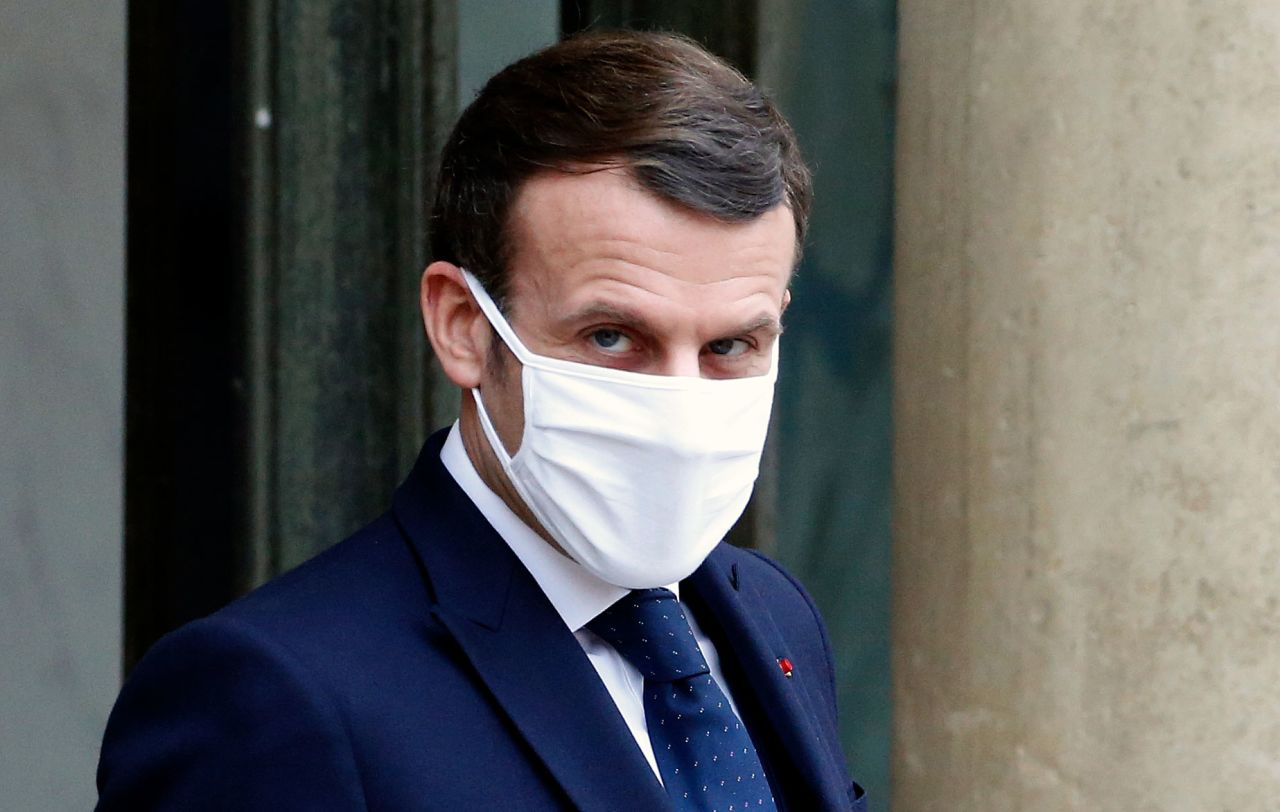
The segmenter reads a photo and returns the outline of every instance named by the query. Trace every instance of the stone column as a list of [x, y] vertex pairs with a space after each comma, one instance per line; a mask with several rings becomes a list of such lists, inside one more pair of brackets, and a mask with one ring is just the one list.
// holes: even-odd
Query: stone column
[[1280, 5], [1270, 0], [1219, 2], [1124, 0], [980, 0], [970, 3], [902, 0], [897, 201], [894, 810], [1274, 810], [1280, 797]]
[[0, 1], [0, 288], [0, 808], [18, 810], [90, 809], [95, 802], [94, 775], [103, 728], [119, 687], [124, 396], [126, 24], [129, 4], [121, 0], [76, 0], [54, 4], [33, 0]]

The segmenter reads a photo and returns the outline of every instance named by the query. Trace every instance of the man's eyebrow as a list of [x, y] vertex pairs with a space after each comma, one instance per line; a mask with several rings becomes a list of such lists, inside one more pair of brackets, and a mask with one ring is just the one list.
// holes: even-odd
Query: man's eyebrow
[[775, 336], [781, 335], [783, 331], [783, 327], [777, 318], [768, 314], [761, 314], [761, 315], [741, 326], [734, 333], [743, 335], [753, 333], [762, 330]]
[[[653, 332], [648, 322], [642, 317], [634, 313], [603, 302], [596, 302], [585, 306], [565, 317], [563, 321], [567, 323], [575, 323], [595, 319], [599, 319], [643, 332]], [[726, 337], [730, 335], [743, 335], [764, 331], [774, 336], [782, 335], [783, 326], [775, 316], [764, 313], [726, 333]]]
[[[563, 321], [569, 324], [598, 319], [645, 333], [655, 332], [647, 320], [635, 313], [603, 302], [596, 302], [585, 306], [565, 317]], [[761, 330], [775, 337], [783, 334], [783, 328], [777, 317], [767, 313], [763, 313], [732, 330], [726, 332], [725, 337], [750, 334]]]
[[603, 302], [596, 302], [587, 305], [568, 315], [562, 320], [567, 323], [575, 323], [583, 321], [598, 319], [646, 332], [651, 332], [648, 322], [638, 315], [634, 313]]

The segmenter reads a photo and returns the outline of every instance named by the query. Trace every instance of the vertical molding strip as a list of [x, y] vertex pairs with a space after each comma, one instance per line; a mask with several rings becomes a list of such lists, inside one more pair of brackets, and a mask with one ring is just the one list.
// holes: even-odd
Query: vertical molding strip
[[246, 313], [245, 333], [247, 393], [247, 470], [244, 479], [245, 531], [240, 588], [246, 590], [268, 579], [279, 568], [278, 543], [274, 521], [276, 450], [274, 441], [276, 392], [274, 369], [276, 253], [275, 96], [275, 0], [249, 0], [248, 7], [245, 104], [240, 111], [246, 149], [245, 195]]

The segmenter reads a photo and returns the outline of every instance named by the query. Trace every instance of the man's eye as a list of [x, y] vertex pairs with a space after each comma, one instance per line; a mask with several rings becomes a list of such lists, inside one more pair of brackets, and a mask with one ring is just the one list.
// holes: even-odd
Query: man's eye
[[631, 348], [631, 339], [618, 329], [596, 329], [590, 336], [591, 341], [598, 349], [610, 353], [622, 353]]
[[750, 347], [749, 343], [743, 339], [726, 338], [713, 341], [707, 345], [708, 350], [713, 354], [721, 356], [735, 356], [746, 352]]

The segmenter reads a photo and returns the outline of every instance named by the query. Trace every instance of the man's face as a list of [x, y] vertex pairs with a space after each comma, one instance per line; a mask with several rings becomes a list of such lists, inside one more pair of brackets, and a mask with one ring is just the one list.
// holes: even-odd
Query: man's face
[[[538, 355], [649, 374], [733, 378], [767, 373], [773, 345], [778, 336], [795, 249], [794, 221], [782, 204], [752, 221], [728, 224], [671, 204], [646, 191], [620, 169], [584, 174], [550, 172], [534, 177], [523, 186], [512, 207], [510, 225], [513, 244], [508, 292], [508, 320], [527, 347]], [[523, 422], [518, 361], [502, 347], [502, 363], [489, 365], [480, 389], [498, 433], [512, 454], [519, 448]]]

